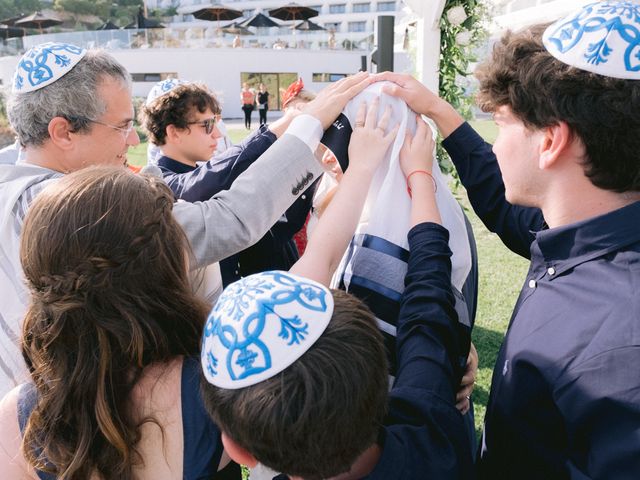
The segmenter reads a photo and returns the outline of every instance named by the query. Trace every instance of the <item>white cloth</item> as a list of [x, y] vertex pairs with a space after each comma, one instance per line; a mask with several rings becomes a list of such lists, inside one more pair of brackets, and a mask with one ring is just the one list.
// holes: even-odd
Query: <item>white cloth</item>
[[[370, 86], [347, 104], [343, 113], [354, 126], [357, 112], [362, 101], [371, 102], [376, 96], [380, 95], [379, 117], [389, 105], [392, 109], [390, 127], [399, 122], [400, 126], [397, 136], [372, 181], [356, 233], [377, 236], [408, 250], [407, 234], [409, 229], [411, 200], [407, 193], [406, 181], [399, 164], [399, 153], [404, 141], [406, 131], [415, 132], [416, 124], [416, 115], [402, 100], [380, 93], [384, 82], [379, 82]], [[433, 175], [438, 187], [436, 197], [443, 224], [450, 232], [449, 245], [453, 253], [452, 260], [452, 284], [460, 291], [471, 269], [471, 251], [464, 218], [461, 208], [448, 188], [447, 181], [434, 160]], [[334, 277], [333, 286], [336, 286], [341, 275], [347, 288], [351, 277], [354, 273], [353, 261], [348, 260], [349, 252], [346, 253]]]

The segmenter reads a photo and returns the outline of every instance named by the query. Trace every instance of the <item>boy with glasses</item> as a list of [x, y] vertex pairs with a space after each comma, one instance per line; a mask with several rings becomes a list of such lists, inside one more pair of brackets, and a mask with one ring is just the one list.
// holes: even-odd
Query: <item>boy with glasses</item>
[[[158, 83], [152, 90], [140, 115], [140, 122], [147, 131], [151, 142], [158, 146], [162, 155], [156, 160], [165, 180], [178, 198], [190, 201], [203, 201], [218, 192], [229, 188], [237, 176], [271, 146], [293, 118], [293, 114], [289, 114], [269, 126], [264, 125], [238, 145], [213, 158], [221, 134], [216, 127], [216, 119], [220, 113], [219, 103], [211, 91], [203, 84], [172, 79]], [[227, 285], [246, 275], [272, 269], [288, 269], [300, 258], [292, 236], [303, 226], [310, 208], [313, 194], [307, 191], [294, 203], [258, 243], [224, 260], [220, 264], [223, 284]]]

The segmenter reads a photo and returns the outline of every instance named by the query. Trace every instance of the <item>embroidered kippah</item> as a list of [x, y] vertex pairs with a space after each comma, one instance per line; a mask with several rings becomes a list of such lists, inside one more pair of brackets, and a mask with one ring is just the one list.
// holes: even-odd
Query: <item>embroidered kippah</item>
[[55, 82], [71, 70], [86, 54], [87, 50], [71, 44], [50, 42], [35, 46], [28, 50], [19, 61], [14, 77], [12, 88], [12, 93], [27, 93], [37, 90]]
[[323, 333], [331, 318], [334, 304], [331, 292], [324, 286], [314, 281], [283, 271], [268, 271], [248, 276], [228, 286], [222, 294], [208, 317], [203, 334], [201, 357], [201, 364], [207, 381], [216, 386], [227, 389], [237, 389], [256, 384], [281, 372], [303, 355]]
[[610, 77], [635, 80], [640, 79], [640, 2], [631, 0], [623, 1], [610, 0], [591, 3], [556, 22], [546, 29], [543, 36], [543, 43], [548, 52], [562, 62], [583, 70]]
[[176, 78], [170, 78], [159, 82], [154, 85], [148, 94], [146, 101], [146, 105], [150, 105], [154, 100], [165, 94], [169, 92], [178, 86], [189, 82], [180, 80]]

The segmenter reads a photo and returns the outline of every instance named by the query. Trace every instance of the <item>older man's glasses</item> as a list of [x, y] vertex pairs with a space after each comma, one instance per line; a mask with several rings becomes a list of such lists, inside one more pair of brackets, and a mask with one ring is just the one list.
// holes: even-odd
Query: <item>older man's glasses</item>
[[199, 125], [203, 127], [208, 135], [212, 133], [216, 123], [216, 118], [209, 118], [205, 120], [196, 121], [192, 122], [187, 122], [187, 125]]
[[114, 125], [104, 122], [85, 117], [74, 117], [74, 120], [80, 121], [81, 120], [105, 126], [112, 129], [116, 130], [122, 133], [126, 139], [129, 136], [135, 127], [134, 121], [132, 120], [127, 121], [124, 125], [120, 126]]

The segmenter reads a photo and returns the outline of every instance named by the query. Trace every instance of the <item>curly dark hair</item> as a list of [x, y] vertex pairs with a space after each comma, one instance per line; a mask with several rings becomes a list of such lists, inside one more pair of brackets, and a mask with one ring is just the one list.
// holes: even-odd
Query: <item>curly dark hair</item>
[[494, 46], [492, 55], [474, 72], [480, 83], [477, 98], [479, 106], [485, 111], [492, 112], [501, 106], [507, 106], [529, 129], [540, 129], [565, 122], [573, 135], [577, 136], [584, 145], [586, 154], [583, 160], [585, 173], [596, 187], [619, 192], [640, 191], [640, 163], [637, 156], [640, 151], [640, 81], [613, 78], [578, 69], [557, 60], [543, 46], [542, 35], [549, 24], [539, 24], [518, 32], [508, 32]]
[[360, 454], [375, 443], [386, 412], [388, 385], [388, 366], [383, 340], [372, 313], [362, 301], [343, 291], [333, 290], [334, 311], [330, 322], [320, 338], [296, 361], [282, 372], [262, 382], [245, 388], [229, 390], [210, 385], [202, 375], [202, 390], [205, 407], [220, 429], [263, 464], [275, 470], [310, 480], [329, 478], [349, 470]]
[[[37, 391], [37, 401], [25, 429], [22, 446], [25, 457], [34, 468], [70, 480], [90, 478], [93, 473], [104, 479], [132, 479], [132, 466], [143, 461], [135, 450], [140, 437], [139, 426], [132, 420], [130, 395], [144, 368], [152, 363], [168, 361], [180, 355], [196, 355], [199, 351], [200, 334], [209, 309], [192, 291], [187, 270], [189, 255], [188, 241], [172, 214], [173, 195], [161, 179], [134, 174], [122, 168], [90, 167], [65, 176], [41, 192], [31, 206], [25, 221], [21, 242], [21, 261], [31, 293], [31, 300], [22, 331], [22, 350]], [[142, 421], [158, 423], [151, 417]]]
[[152, 143], [159, 146], [164, 145], [166, 141], [166, 129], [168, 125], [173, 125], [180, 129], [189, 129], [189, 122], [193, 120], [190, 116], [195, 109], [203, 114], [208, 108], [215, 116], [221, 113], [220, 105], [214, 94], [204, 84], [196, 83], [186, 83], [180, 85], [141, 108], [139, 116], [139, 122], [147, 133]]

